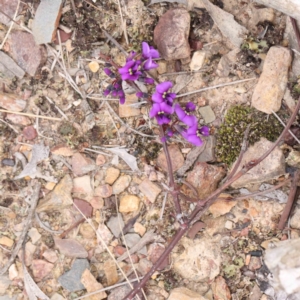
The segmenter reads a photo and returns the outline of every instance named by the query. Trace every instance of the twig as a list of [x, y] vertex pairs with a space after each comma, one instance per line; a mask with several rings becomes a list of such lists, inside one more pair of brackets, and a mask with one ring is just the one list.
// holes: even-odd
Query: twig
[[186, 93], [177, 95], [176, 98], [178, 98], [186, 96], [197, 93], [202, 92], [204, 91], [213, 89], [226, 86], [237, 84], [258, 79], [255, 77], [247, 79], [245, 79], [231, 82], [227, 83], [224, 83], [209, 87], [203, 88], [199, 90], [193, 91]]
[[41, 186], [41, 184], [40, 183], [36, 181], [33, 185], [33, 192], [32, 194], [30, 203], [31, 203], [29, 212], [28, 213], [24, 226], [24, 228], [14, 249], [8, 261], [5, 265], [0, 271], [0, 275], [2, 275], [6, 273], [6, 272], [13, 262], [18, 254], [21, 248], [27, 233], [31, 224], [32, 219], [39, 199], [39, 194]]
[[298, 168], [295, 172], [293, 177], [289, 195], [287, 202], [281, 216], [280, 220], [278, 224], [278, 228], [279, 230], [283, 230], [285, 224], [290, 214], [294, 201], [297, 200], [298, 197], [295, 196], [299, 196], [299, 189], [297, 185], [300, 178], [300, 171]]
[[[109, 107], [108, 109], [108, 114], [109, 116], [112, 121], [113, 125], [115, 128], [116, 129], [119, 140], [121, 139], [121, 138], [118, 127], [117, 126], [110, 112]], [[108, 102], [105, 102], [106, 106], [108, 105]]]
[[121, 7], [120, 2], [120, 0], [117, 0], [120, 14], [122, 27], [123, 29], [125, 40], [127, 45], [129, 44], [128, 37], [126, 29], [126, 25], [124, 21]]
[[119, 50], [126, 56], [128, 56], [128, 54], [120, 44], [109, 34], [103, 29], [102, 29], [105, 35]]
[[51, 100], [47, 95], [46, 98], [48, 101], [49, 102], [55, 106], [55, 107], [62, 116], [64, 118], [67, 120], [68, 120], [68, 118], [60, 108], [55, 104], [53, 100]]
[[51, 120], [58, 121], [62, 121], [62, 119], [58, 118], [45, 116], [39, 115], [29, 113], [15, 112], [17, 111], [6, 110], [0, 109], [0, 112], [10, 113], [15, 114], [22, 115], [30, 117], [46, 119]]
[[18, 134], [19, 133], [12, 125], [5, 121], [1, 119], [0, 120], [0, 121], [10, 127], [14, 132]]
[[291, 17], [290, 18], [290, 19], [293, 29], [294, 30], [298, 45], [299, 49], [300, 49], [300, 33], [298, 28], [296, 19], [295, 19]]

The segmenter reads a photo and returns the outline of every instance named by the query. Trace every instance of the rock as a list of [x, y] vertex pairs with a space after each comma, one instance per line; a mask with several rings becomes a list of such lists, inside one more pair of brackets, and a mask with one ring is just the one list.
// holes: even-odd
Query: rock
[[40, 240], [41, 236], [41, 235], [36, 228], [32, 227], [28, 232], [28, 236], [30, 237], [33, 244], [35, 244]]
[[[133, 233], [129, 233], [124, 236], [127, 246], [130, 248], [136, 245], [141, 239], [141, 237], [137, 234]], [[139, 250], [138, 253], [145, 255], [147, 255], [147, 249], [145, 245], [144, 247]], [[124, 240], [123, 241], [124, 243]]]
[[275, 17], [275, 13], [274, 9], [270, 8], [260, 8], [262, 9], [258, 9], [251, 14], [251, 17], [249, 21], [249, 26], [254, 27], [258, 24], [261, 23], [261, 24], [265, 22], [268, 23], [273, 23], [274, 25]]
[[7, 248], [11, 248], [13, 246], [14, 242], [13, 240], [3, 235], [3, 236], [0, 237], [0, 245], [1, 245]]
[[84, 271], [89, 268], [89, 263], [87, 259], [76, 259], [73, 264], [70, 270], [58, 278], [58, 282], [61, 284], [63, 288], [71, 292], [74, 292], [79, 291], [85, 288], [83, 284], [81, 282], [81, 277]]
[[127, 213], [137, 211], [139, 207], [140, 200], [137, 196], [129, 194], [124, 196], [120, 199], [120, 204], [119, 211], [122, 213]]
[[18, 277], [19, 275], [19, 273], [17, 269], [16, 264], [12, 264], [9, 268], [8, 273], [9, 271], [9, 279], [12, 280]]
[[43, 278], [49, 274], [52, 270], [54, 266], [53, 264], [45, 261], [43, 260], [37, 259], [32, 261], [32, 265], [31, 266], [34, 279], [38, 282], [42, 281]]
[[116, 180], [112, 187], [112, 193], [116, 195], [117, 195], [123, 192], [129, 185], [131, 181], [131, 177], [128, 175], [122, 175]]
[[24, 110], [26, 106], [26, 101], [22, 100], [21, 97], [17, 96], [13, 94], [5, 93], [1, 93], [0, 91], [0, 105], [2, 108], [16, 112], [20, 112]]
[[140, 190], [144, 195], [150, 202], [154, 203], [157, 197], [160, 193], [161, 192], [161, 188], [157, 186], [157, 185], [146, 178], [140, 183], [139, 188]]
[[140, 223], [139, 222], [135, 222], [134, 227], [134, 231], [137, 233], [141, 236], [143, 236], [145, 234], [146, 230], [145, 226], [144, 226]]
[[106, 170], [105, 183], [112, 185], [119, 176], [120, 172], [120, 170], [112, 167], [111, 167]]
[[142, 258], [139, 262], [137, 266], [137, 270], [143, 275], [145, 275], [149, 272], [153, 265], [152, 262], [151, 262], [146, 258]]
[[[129, 285], [125, 285], [116, 288], [112, 290], [108, 297], [108, 300], [119, 300], [125, 298], [127, 295], [131, 290], [130, 286]], [[139, 298], [142, 299], [142, 297]]]
[[260, 257], [252, 256], [251, 257], [250, 262], [248, 266], [248, 269], [251, 271], [255, 271], [261, 268], [262, 264], [261, 262], [261, 258]]
[[52, 263], [55, 263], [56, 262], [58, 258], [56, 253], [57, 252], [52, 249], [48, 249], [44, 251], [42, 255], [46, 260]]
[[196, 71], [200, 70], [204, 63], [206, 54], [205, 51], [201, 50], [197, 51], [195, 51], [193, 55], [192, 59], [190, 63], [190, 67], [191, 71]]
[[97, 196], [104, 198], [106, 198], [110, 197], [113, 193], [113, 189], [110, 185], [106, 184], [104, 185], [98, 186], [95, 190], [95, 191], [94, 195]]
[[60, 19], [62, 11], [61, 12], [62, 6], [62, 0], [54, 0], [52, 1], [42, 0], [37, 9], [35, 15], [32, 25], [32, 33], [37, 44], [45, 44], [50, 43], [55, 40], [56, 34], [56, 30], [58, 26]]
[[40, 67], [46, 62], [47, 56], [45, 48], [36, 44], [32, 35], [24, 31], [12, 31], [7, 42], [6, 46], [10, 55], [19, 66], [27, 73], [31, 76], [35, 75], [39, 67]]
[[218, 185], [221, 180], [225, 175], [225, 170], [221, 167], [216, 166], [201, 162], [197, 162], [192, 170], [193, 171], [188, 172], [187, 176], [186, 181], [194, 186], [197, 190], [199, 199], [203, 199], [210, 195], [214, 191], [216, 190]]
[[160, 60], [157, 62], [158, 66], [156, 70], [157, 70], [158, 74], [163, 74], [167, 72], [167, 62], [163, 60]]
[[279, 46], [274, 46], [269, 49], [264, 64], [262, 73], [252, 95], [252, 106], [259, 110], [268, 114], [272, 114], [272, 111], [276, 112], [280, 109], [281, 105], [281, 101], [284, 95], [287, 83], [288, 77], [288, 70], [291, 64], [292, 59], [291, 54], [289, 49]]
[[[33, 256], [34, 252], [35, 252], [37, 247], [30, 242], [27, 242], [25, 246], [25, 264], [27, 267], [31, 265], [32, 264]], [[19, 258], [21, 258], [23, 254], [23, 250], [19, 250], [21, 251], [18, 253]]]
[[32, 126], [28, 126], [24, 128], [22, 132], [25, 139], [28, 140], [34, 140], [37, 136], [38, 135], [36, 129]]
[[[24, 77], [25, 73], [23, 69], [18, 66], [12, 58], [11, 58], [6, 54], [4, 52], [0, 51], [0, 71], [1, 77], [3, 77], [7, 79], [12, 80], [15, 76], [21, 79]], [[0, 12], [0, 20], [2, 14]]]
[[100, 154], [98, 154], [96, 160], [96, 165], [99, 166], [105, 164], [106, 160], [104, 155]]
[[210, 213], [214, 214], [213, 215], [213, 217], [218, 217], [222, 215], [224, 215], [230, 211], [237, 203], [238, 202], [234, 201], [227, 200], [228, 197], [231, 198], [231, 196], [227, 194], [220, 194], [218, 198], [209, 208]]
[[125, 225], [125, 224], [123, 220], [122, 216], [119, 212], [118, 216], [114, 216], [110, 217], [109, 222], [108, 220], [107, 225], [110, 230], [113, 234], [114, 236], [118, 238], [121, 232], [121, 227], [122, 229]]
[[277, 238], [271, 238], [271, 239], [263, 241], [261, 244], [261, 246], [265, 249], [274, 248], [278, 242], [279, 242], [281, 241]]
[[117, 270], [115, 262], [111, 259], [109, 259], [105, 261], [103, 267], [104, 271], [107, 281], [108, 286], [114, 285], [118, 280], [119, 279]]
[[[154, 265], [156, 262], [161, 256], [165, 250], [165, 247], [162, 245], [158, 243], [153, 243], [152, 245], [151, 243], [148, 249], [148, 257], [147, 257]], [[168, 264], [169, 266], [169, 257], [167, 257], [163, 262], [158, 269], [158, 271], [160, 271], [164, 269]]]
[[91, 179], [89, 175], [85, 175], [83, 176], [74, 178], [73, 183], [73, 188], [72, 192], [79, 198], [89, 200], [91, 199], [93, 194], [93, 190], [91, 182]]
[[[171, 160], [171, 161], [173, 172], [175, 172], [183, 166], [184, 162], [184, 158], [178, 146], [176, 145], [172, 145], [168, 147], [168, 148]], [[168, 172], [168, 170], [166, 158], [164, 151], [161, 151], [158, 156], [157, 159], [157, 165], [166, 172]]]
[[[102, 284], [97, 281], [88, 269], [85, 269], [81, 277], [81, 281], [88, 293], [90, 293], [98, 290], [103, 289], [103, 288]], [[107, 297], [107, 295], [103, 290], [102, 292], [98, 292], [97, 294], [89, 296], [90, 299], [92, 300], [96, 300], [103, 299]]]
[[102, 197], [98, 197], [97, 196], [93, 197], [90, 201], [91, 206], [95, 209], [102, 209], [104, 205], [104, 201]]
[[190, 55], [190, 48], [188, 40], [189, 33], [190, 27], [190, 16], [187, 10], [180, 8], [176, 8], [168, 11], [160, 17], [159, 21], [154, 30], [154, 41], [157, 46], [158, 50], [163, 58], [167, 60], [172, 60], [188, 58]]
[[2, 295], [6, 294], [8, 286], [9, 287], [11, 283], [11, 282], [7, 276], [2, 276], [4, 275], [0, 276], [0, 295]]
[[[112, 233], [110, 231], [105, 224], [99, 224], [98, 228], [97, 229], [97, 238], [99, 245], [98, 244], [98, 249], [99, 253], [104, 251], [105, 249], [105, 248], [102, 243], [103, 240], [106, 245], [108, 245], [109, 244], [113, 237]], [[101, 239], [99, 237], [100, 235]]]
[[91, 228], [90, 224], [85, 222], [86, 223], [81, 224], [79, 231], [82, 236], [86, 239], [92, 239], [96, 237], [96, 234], [92, 227]]
[[100, 67], [98, 62], [97, 61], [93, 61], [88, 64], [90, 70], [94, 73], [96, 73], [99, 69]]
[[225, 280], [222, 276], [218, 276], [212, 284], [212, 288], [214, 297], [214, 300], [231, 300], [231, 296], [230, 291], [227, 285]]
[[255, 284], [249, 296], [249, 300], [253, 300], [262, 299], [260, 298], [262, 295], [262, 293], [258, 285], [256, 284]]
[[71, 194], [73, 187], [73, 183], [71, 177], [67, 174], [61, 180], [55, 187], [53, 191], [46, 195], [44, 199], [40, 200], [36, 210], [38, 212], [49, 210], [60, 210], [68, 206], [72, 205], [73, 201]]
[[67, 298], [65, 298], [59, 294], [58, 293], [54, 293], [51, 297], [50, 299], [53, 300], [64, 300]]
[[8, 120], [14, 124], [18, 125], [27, 126], [31, 124], [31, 120], [28, 117], [20, 115], [14, 114], [7, 114], [6, 116], [6, 120]]
[[[18, 4], [18, 0], [1, 0], [0, 3], [0, 23], [1, 23], [7, 26], [11, 23], [14, 16], [15, 15]], [[22, 4], [21, 2], [20, 4], [19, 11], [21, 10]]]
[[172, 290], [171, 289], [170, 295], [167, 300], [206, 300], [206, 298], [205, 298], [199, 294], [191, 290], [184, 287], [179, 287]]
[[237, 58], [238, 53], [241, 51], [240, 48], [235, 48], [226, 54], [222, 56], [218, 64], [218, 66], [216, 72], [219, 77], [228, 77], [230, 73], [235, 73], [234, 68], [238, 59]]
[[218, 241], [208, 237], [204, 237], [199, 240], [195, 240], [193, 241], [187, 238], [183, 238], [180, 243], [185, 249], [180, 255], [173, 253], [172, 254], [174, 265], [174, 270], [179, 273], [182, 277], [195, 282], [200, 282], [209, 280], [213, 280], [220, 272], [221, 260], [221, 252], [220, 245]]
[[290, 227], [294, 229], [300, 229], [300, 210], [298, 206], [295, 206], [294, 213], [293, 211], [292, 216], [290, 220]]
[[205, 123], [207, 124], [213, 122], [216, 118], [216, 117], [213, 111], [210, 106], [204, 106], [199, 108], [199, 112], [203, 118]]
[[85, 258], [88, 257], [88, 253], [84, 248], [77, 240], [71, 239], [66, 239], [54, 238], [55, 244], [56, 248], [57, 247], [61, 254], [63, 254], [69, 257], [81, 258]]
[[74, 150], [72, 149], [68, 146], [62, 144], [54, 146], [51, 150], [50, 150], [52, 154], [59, 155], [66, 157], [69, 157], [73, 155], [74, 154]]
[[95, 170], [95, 165], [93, 161], [88, 157], [80, 153], [76, 153], [72, 156], [72, 160], [71, 165], [72, 163], [72, 169], [75, 176], [81, 176], [86, 174], [94, 170]]
[[[233, 183], [231, 187], [237, 188], [244, 187], [252, 184], [259, 183], [271, 180], [285, 174], [285, 160], [284, 155], [282, 151], [279, 147], [276, 147], [263, 161], [245, 174]], [[262, 137], [261, 140], [250, 147], [247, 150], [244, 154], [241, 162], [237, 172], [247, 163], [258, 158], [261, 154], [266, 152], [273, 144], [273, 143]]]
[[206, 138], [206, 142], [204, 146], [204, 150], [202, 151], [198, 157], [197, 161], [200, 162], [207, 162], [214, 161], [215, 159], [215, 153], [216, 137], [214, 136], [210, 136]]
[[138, 116], [141, 114], [141, 110], [140, 109], [133, 106], [131, 105], [137, 103], [139, 103], [138, 98], [135, 93], [133, 94], [126, 94], [125, 97], [125, 102], [123, 105], [119, 105], [119, 115], [121, 118]]

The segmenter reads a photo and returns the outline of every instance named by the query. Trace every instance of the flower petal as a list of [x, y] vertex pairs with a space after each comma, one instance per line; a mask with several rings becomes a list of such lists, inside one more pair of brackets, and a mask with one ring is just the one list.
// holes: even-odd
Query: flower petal
[[157, 103], [160, 103], [164, 101], [163, 97], [162, 99], [162, 94], [161, 94], [157, 92], [155, 92], [152, 96], [152, 100]]
[[168, 81], [164, 81], [166, 82], [161, 83], [156, 86], [156, 91], [161, 94], [162, 94], [168, 90], [173, 86], [172, 82]]
[[159, 58], [160, 56], [159, 57], [159, 52], [155, 49], [150, 49], [149, 53], [150, 51], [150, 56], [153, 58]]
[[186, 115], [181, 121], [184, 123], [189, 126], [194, 126], [192, 125], [197, 124], [197, 120], [196, 116], [192, 115]]
[[202, 142], [201, 138], [196, 135], [188, 135], [190, 136], [186, 137], [186, 140], [196, 146], [201, 146], [203, 144], [203, 140]]
[[159, 104], [160, 106], [161, 111], [162, 111], [168, 114], [172, 114], [173, 113], [173, 109], [171, 105], [170, 107], [167, 103], [163, 102]]
[[180, 121], [182, 121], [186, 115], [186, 114], [179, 104], [177, 103], [175, 106], [174, 111], [175, 109], [175, 112], [177, 115]]
[[155, 117], [158, 113], [159, 111], [160, 113], [160, 105], [158, 103], [154, 103], [156, 104], [153, 104], [152, 108], [149, 113], [150, 118], [151, 118]]
[[204, 136], [209, 136], [210, 132], [210, 128], [207, 126], [202, 126], [199, 130], [200, 134], [202, 134]]
[[186, 105], [186, 111], [189, 112], [195, 111], [196, 107], [194, 103], [192, 102], [188, 102]]
[[149, 58], [150, 47], [149, 47], [148, 43], [144, 42], [142, 42], [142, 54], [145, 58]]
[[157, 121], [159, 125], [168, 124], [171, 120], [169, 116], [164, 114], [159, 114], [161, 115], [157, 115], [156, 118]]

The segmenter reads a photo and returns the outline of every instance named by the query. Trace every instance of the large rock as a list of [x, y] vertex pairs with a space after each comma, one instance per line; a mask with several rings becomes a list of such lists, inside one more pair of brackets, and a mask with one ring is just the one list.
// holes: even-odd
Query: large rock
[[[285, 160], [284, 155], [282, 151], [279, 147], [276, 147], [264, 160], [241, 177], [232, 184], [232, 188], [238, 188], [248, 186], [252, 184], [260, 183], [265, 182], [278, 177], [285, 174]], [[274, 144], [263, 137], [261, 140], [250, 147], [244, 154], [241, 162], [237, 172], [247, 163], [254, 160], [258, 158], [270, 148]]]
[[262, 73], [258, 82], [254, 90], [252, 97], [252, 106], [259, 110], [268, 114], [271, 114], [273, 111], [276, 112], [280, 109], [282, 99], [284, 95], [287, 83], [288, 77], [288, 71], [291, 64], [292, 59], [290, 50], [286, 48], [278, 46], [274, 46], [269, 49], [264, 64]]
[[184, 287], [180, 287], [172, 290], [168, 299], [169, 300], [205, 300], [206, 298], [195, 292]]
[[188, 58], [190, 55], [190, 47], [188, 41], [189, 32], [190, 28], [190, 16], [187, 10], [181, 8], [178, 8], [167, 11], [164, 15], [161, 16], [157, 25], [154, 30], [154, 40], [162, 57], [168, 60], [172, 60]]

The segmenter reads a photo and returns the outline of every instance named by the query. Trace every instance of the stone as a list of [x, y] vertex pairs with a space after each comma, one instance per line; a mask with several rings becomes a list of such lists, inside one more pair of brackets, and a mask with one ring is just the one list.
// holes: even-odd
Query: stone
[[158, 74], [163, 74], [167, 72], [167, 62], [163, 60], [160, 60], [157, 62], [158, 66], [156, 70], [157, 70]]
[[98, 62], [97, 61], [93, 61], [88, 64], [90, 70], [94, 73], [98, 72], [98, 71], [100, 67]]
[[214, 299], [215, 300], [231, 300], [231, 294], [229, 289], [224, 278], [222, 276], [218, 276], [212, 284], [212, 288]]
[[139, 262], [137, 266], [137, 270], [143, 275], [145, 275], [149, 272], [153, 265], [152, 262], [151, 262], [146, 258], [142, 258]]
[[298, 206], [295, 206], [295, 208], [292, 214], [290, 221], [290, 227], [294, 229], [300, 229], [300, 210]]
[[98, 154], [96, 160], [96, 165], [99, 166], [105, 164], [106, 160], [104, 155], [100, 154]]
[[[102, 284], [98, 282], [88, 269], [85, 269], [81, 277], [81, 282], [84, 286], [88, 293], [90, 293], [98, 290], [103, 289], [103, 288]], [[102, 292], [98, 292], [97, 294], [88, 296], [92, 300], [94, 300], [103, 299], [107, 297], [107, 295], [103, 290]]]
[[279, 46], [274, 46], [269, 49], [264, 64], [262, 73], [256, 86], [253, 93], [251, 102], [252, 106], [259, 110], [268, 114], [272, 114], [273, 111], [276, 112], [280, 109], [282, 99], [284, 95], [287, 84], [288, 76], [288, 71], [291, 64], [292, 58], [290, 50], [286, 48]]
[[249, 21], [249, 25], [252, 27], [256, 26], [257, 24], [261, 23], [261, 24], [265, 22], [270, 23], [274, 23], [275, 19], [275, 13], [274, 9], [270, 8], [260, 8], [262, 9], [258, 9], [251, 14], [251, 17]]
[[71, 292], [74, 292], [79, 291], [85, 288], [83, 284], [81, 282], [81, 277], [84, 271], [89, 268], [89, 263], [87, 259], [76, 259], [73, 264], [70, 270], [68, 271], [58, 278], [58, 282], [60, 283], [62, 287]]
[[199, 112], [203, 118], [205, 123], [207, 124], [213, 122], [216, 118], [215, 114], [211, 108], [210, 106], [204, 106], [199, 108]]
[[91, 227], [89, 223], [84, 223], [82, 224], [81, 225], [79, 231], [82, 236], [86, 239], [92, 239], [96, 237], [96, 234], [92, 227]]
[[[140, 242], [141, 238], [138, 234], [133, 233], [129, 233], [124, 236], [127, 246], [128, 247], [130, 248], [134, 246], [138, 243]], [[138, 253], [145, 255], [147, 255], [147, 249], [145, 245], [144, 247], [139, 250]], [[124, 240], [123, 238], [123, 241], [125, 244]]]
[[[6, 54], [4, 52], [0, 51], [0, 73], [1, 77], [11, 80], [15, 77], [17, 77], [20, 79], [22, 79], [23, 78], [25, 74], [24, 70], [17, 65], [15, 61]], [[1, 12], [0, 14], [0, 20], [1, 18]]]
[[109, 221], [107, 222], [107, 226], [113, 234], [114, 236], [118, 238], [120, 236], [121, 230], [125, 225], [124, 221], [123, 220], [122, 216], [119, 212], [118, 216], [114, 216], [110, 217]]
[[196, 71], [200, 70], [204, 63], [206, 54], [205, 51], [201, 50], [197, 51], [195, 51], [193, 55], [192, 59], [190, 63], [190, 67], [191, 71]]
[[131, 177], [128, 175], [122, 175], [115, 181], [112, 187], [112, 193], [116, 195], [120, 194], [121, 193], [129, 186], [131, 181]]
[[50, 150], [52, 154], [59, 155], [66, 157], [70, 157], [71, 156], [74, 154], [74, 150], [72, 149], [68, 146], [62, 144], [54, 146], [54, 147], [50, 149], [52, 150]]
[[227, 194], [220, 194], [218, 198], [209, 208], [210, 213], [212, 213], [213, 217], [218, 217], [227, 213], [235, 206], [237, 202], [235, 201], [227, 200], [228, 197], [231, 198], [231, 196]]
[[95, 209], [102, 209], [104, 205], [104, 201], [102, 197], [96, 197], [98, 196], [94, 197], [90, 200], [90, 202], [91, 206]]
[[81, 176], [86, 174], [90, 172], [95, 170], [95, 165], [93, 161], [88, 157], [80, 153], [75, 153], [72, 157], [72, 162], [71, 160], [72, 168], [73, 172], [75, 176]]
[[150, 180], [146, 178], [140, 183], [139, 188], [140, 190], [148, 200], [152, 203], [154, 203], [156, 199], [162, 190], [161, 189], [161, 188], [154, 183], [150, 181]]
[[53, 264], [45, 261], [43, 260], [37, 259], [32, 261], [32, 265], [31, 265], [33, 277], [34, 277], [35, 281], [39, 282], [43, 280], [43, 278], [47, 276], [52, 270], [54, 266]]
[[60, 210], [64, 208], [73, 204], [73, 200], [71, 194], [73, 187], [73, 182], [69, 174], [66, 174], [61, 180], [55, 187], [52, 191], [45, 196], [44, 199], [40, 200], [36, 210], [38, 212], [49, 210]]
[[[184, 162], [184, 158], [178, 146], [178, 145], [173, 144], [175, 145], [170, 145], [168, 148], [171, 160], [171, 161], [173, 172], [175, 172], [183, 166]], [[160, 168], [166, 172], [168, 172], [168, 169], [166, 157], [164, 151], [161, 151], [158, 156], [157, 159], [157, 164]]]
[[137, 233], [141, 236], [143, 236], [145, 234], [146, 230], [145, 226], [144, 226], [140, 223], [139, 222], [135, 222], [134, 227], [134, 231]]
[[[18, 4], [18, 0], [1, 0], [0, 3], [0, 23], [1, 23], [7, 26], [11, 23], [14, 16], [15, 15]], [[22, 7], [22, 3], [20, 3], [19, 12], [17, 13], [19, 13]]]
[[66, 255], [64, 256], [79, 258], [84, 258], [88, 257], [88, 253], [84, 248], [77, 240], [71, 239], [66, 239], [54, 238], [56, 249], [57, 247], [60, 252], [60, 253]]
[[28, 236], [30, 237], [33, 244], [35, 244], [40, 240], [41, 236], [41, 235], [36, 228], [32, 227], [28, 232]]
[[190, 27], [190, 16], [187, 10], [182, 8], [177, 8], [175, 9], [168, 10], [165, 14], [160, 17], [159, 21], [154, 30], [154, 41], [157, 46], [158, 50], [163, 58], [167, 60], [174, 60], [188, 58], [190, 55], [190, 48], [188, 40], [189, 33]]
[[22, 132], [23, 135], [26, 140], [34, 140], [37, 136], [38, 135], [36, 129], [32, 126], [28, 126], [24, 128]]
[[[153, 243], [148, 247], [148, 251], [147, 258], [153, 263], [151, 264], [155, 264], [156, 262], [162, 255], [165, 250], [165, 247], [162, 245], [158, 243]], [[162, 263], [158, 269], [158, 271], [160, 271], [164, 269], [168, 264], [169, 266], [169, 257], [167, 257]]]
[[39, 68], [45, 64], [47, 58], [47, 54], [44, 46], [40, 46], [35, 43], [34, 38], [30, 33], [23, 31], [12, 31], [9, 37], [5, 46], [7, 48], [10, 55], [19, 66], [27, 73], [31, 76], [34, 76]]
[[6, 116], [6, 120], [8, 120], [12, 123], [18, 125], [27, 126], [31, 124], [31, 120], [27, 117], [22, 115], [12, 114], [7, 114]]
[[141, 110], [138, 108], [131, 105], [139, 102], [138, 98], [135, 93], [133, 94], [125, 94], [125, 102], [123, 105], [119, 104], [119, 115], [121, 118], [132, 117], [138, 116], [141, 115]]
[[35, 16], [32, 25], [32, 33], [37, 44], [45, 44], [50, 43], [55, 40], [56, 34], [56, 30], [58, 26], [62, 12], [62, 0], [56, 0], [50, 1], [46, 0], [42, 0], [35, 12]]
[[103, 267], [104, 271], [107, 281], [108, 286], [114, 285], [114, 284], [118, 282], [118, 278], [119, 279], [117, 270], [115, 262], [111, 259], [109, 259], [105, 261]]
[[0, 238], [0, 245], [5, 246], [3, 247], [11, 248], [13, 246], [14, 242], [13, 240], [3, 235]]
[[[103, 252], [106, 249], [102, 243], [102, 240], [107, 246], [113, 238], [113, 236], [112, 234], [105, 224], [102, 224], [100, 223], [97, 229], [97, 236], [98, 244], [98, 249], [99, 253]], [[101, 239], [99, 237], [100, 235]]]
[[198, 162], [208, 162], [215, 161], [215, 155], [216, 137], [211, 135], [206, 138], [206, 142], [204, 146], [201, 146], [205, 148], [204, 149], [200, 154], [197, 159]]
[[54, 293], [51, 297], [50, 299], [53, 300], [64, 300], [67, 298], [65, 298], [59, 294], [58, 293]]
[[12, 264], [9, 268], [8, 273], [9, 271], [9, 279], [12, 280], [18, 277], [19, 275], [19, 274], [16, 264]]
[[184, 246], [184, 251], [180, 254], [172, 253], [172, 258], [174, 270], [180, 274], [184, 278], [194, 282], [200, 282], [209, 280], [213, 280], [220, 272], [221, 260], [221, 254], [222, 252], [220, 244], [217, 240], [217, 236], [215, 239], [208, 237], [203, 237], [199, 240], [191, 240], [185, 237], [181, 241], [180, 245]]
[[261, 268], [262, 264], [261, 259], [260, 257], [253, 256], [252, 255], [249, 263], [248, 268], [251, 271], [255, 271]]
[[260, 299], [260, 298], [262, 295], [262, 293], [258, 285], [256, 284], [255, 284], [249, 296], [249, 300], [255, 300]]
[[[35, 253], [37, 247], [30, 242], [27, 242], [25, 246], [25, 264], [27, 267], [31, 265], [32, 263], [33, 258], [33, 254]], [[19, 258], [22, 258], [23, 252], [23, 250], [19, 250], [21, 251], [18, 253]]]
[[55, 263], [56, 262], [58, 258], [56, 253], [57, 252], [52, 249], [48, 249], [44, 251], [42, 255], [46, 260], [52, 263]]
[[75, 194], [80, 198], [88, 200], [91, 199], [94, 191], [93, 190], [90, 176], [89, 175], [85, 175], [83, 176], [74, 178], [73, 183], [73, 188], [72, 192]]
[[27, 102], [20, 97], [16, 95], [7, 93], [1, 93], [0, 91], [0, 105], [2, 108], [16, 112], [20, 112], [24, 110], [27, 104]]
[[94, 194], [94, 195], [99, 197], [106, 198], [110, 197], [113, 193], [113, 189], [110, 185], [106, 184], [105, 185], [101, 185], [96, 188]]
[[[131, 289], [129, 285], [124, 285], [113, 289], [112, 290], [107, 299], [110, 300], [119, 300], [125, 298], [127, 295], [131, 290]], [[142, 299], [142, 297], [139, 298]]]
[[112, 185], [116, 180], [119, 177], [120, 171], [121, 170], [111, 167], [106, 170], [105, 183]]
[[129, 194], [124, 196], [120, 199], [120, 203], [119, 210], [121, 213], [127, 213], [136, 211], [139, 209], [139, 205], [140, 201], [139, 197]]
[[172, 289], [170, 293], [170, 295], [167, 300], [206, 300], [206, 298], [205, 298], [199, 294], [191, 290], [184, 287], [177, 287], [179, 288]]
[[230, 73], [234, 73], [235, 72], [234, 68], [238, 59], [237, 56], [240, 51], [241, 51], [240, 48], [236, 48], [230, 51], [226, 54], [222, 56], [218, 64], [218, 66], [216, 72], [219, 77], [228, 77]]
[[218, 166], [212, 165], [202, 162], [197, 162], [194, 167], [191, 171], [187, 173], [186, 181], [196, 188], [198, 192], [199, 199], [204, 199], [209, 196], [212, 192], [216, 190], [220, 181], [222, 180], [226, 173], [224, 169]]
[[10, 285], [12, 283], [7, 276], [1, 275], [0, 276], [0, 295], [2, 295], [6, 294], [7, 290], [7, 289]]
[[[278, 177], [285, 174], [285, 160], [283, 152], [279, 147], [276, 147], [263, 161], [242, 176], [231, 185], [234, 188], [246, 187], [248, 185], [265, 182], [269, 181]], [[252, 146], [248, 148], [244, 154], [241, 162], [237, 172], [247, 163], [256, 159], [263, 153], [264, 153], [274, 144], [263, 137], [261, 140], [256, 143]]]

